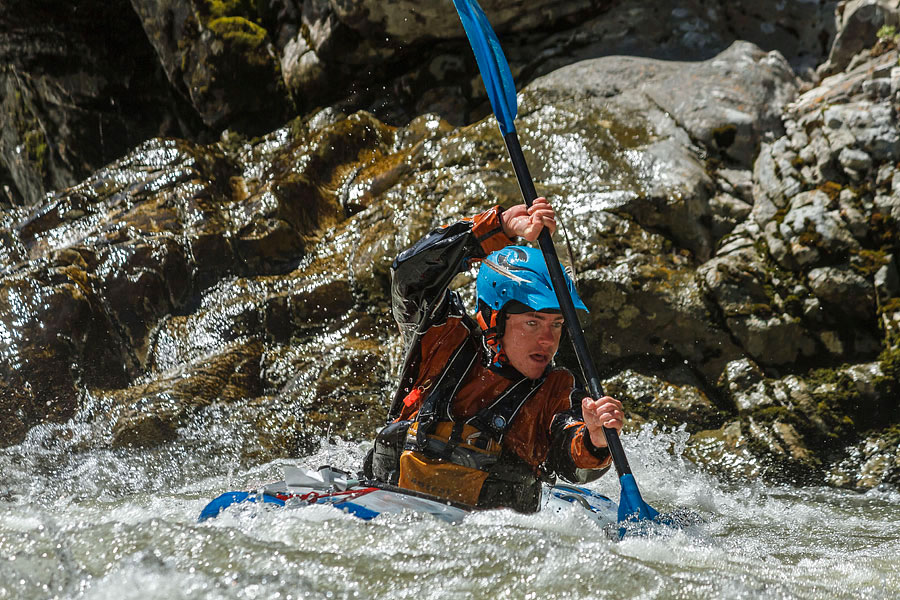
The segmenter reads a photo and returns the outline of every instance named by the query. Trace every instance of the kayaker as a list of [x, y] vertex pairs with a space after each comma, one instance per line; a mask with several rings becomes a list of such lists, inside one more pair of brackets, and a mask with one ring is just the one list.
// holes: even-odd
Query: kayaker
[[[539, 509], [541, 482], [559, 476], [575, 484], [590, 481], [608, 471], [611, 461], [602, 427], [622, 430], [622, 404], [611, 396], [593, 400], [576, 387], [572, 373], [552, 366], [565, 326], [541, 251], [533, 248], [513, 245], [516, 238], [534, 242], [543, 228], [556, 231], [555, 212], [546, 198], [537, 198], [530, 209], [523, 204], [504, 210], [497, 206], [478, 215], [432, 231], [397, 257], [392, 266], [393, 314], [405, 336], [407, 356], [389, 414], [389, 424], [380, 431], [365, 466], [367, 476], [441, 498], [479, 507], [507, 507], [528, 513]], [[478, 263], [476, 320], [469, 316], [458, 293], [448, 288], [452, 277]], [[569, 280], [568, 284], [576, 309], [588, 311]]]

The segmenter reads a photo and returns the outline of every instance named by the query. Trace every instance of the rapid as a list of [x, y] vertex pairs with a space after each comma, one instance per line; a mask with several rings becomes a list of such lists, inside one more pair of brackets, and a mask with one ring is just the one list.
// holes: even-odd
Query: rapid
[[[325, 464], [356, 469], [367, 445], [323, 438], [318, 451], [305, 457], [254, 464], [246, 450], [254, 444], [220, 414], [210, 411], [181, 431], [177, 442], [151, 450], [84, 449], [90, 426], [45, 425], [33, 429], [23, 444], [0, 450], [0, 599], [114, 599], [487, 598], [761, 598], [772, 599], [895, 598], [900, 596], [900, 493], [879, 489], [862, 494], [827, 488], [771, 487], [756, 481], [728, 484], [682, 457], [688, 433], [645, 425], [622, 436], [645, 501], [662, 511], [684, 508], [697, 512], [703, 522], [680, 531], [667, 530], [615, 542], [576, 509], [558, 514], [521, 515], [505, 509], [474, 514], [455, 526], [419, 514], [383, 515], [368, 523], [321, 505], [287, 511], [249, 505], [230, 508], [218, 518], [199, 524], [196, 516], [210, 499], [231, 489], [249, 489], [279, 479], [285, 463], [313, 468]], [[619, 491], [616, 475], [608, 474], [590, 487], [617, 500]]]

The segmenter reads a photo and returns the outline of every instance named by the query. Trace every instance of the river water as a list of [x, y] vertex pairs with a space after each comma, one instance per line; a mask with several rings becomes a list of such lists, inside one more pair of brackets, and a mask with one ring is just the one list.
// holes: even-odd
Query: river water
[[[681, 458], [686, 433], [649, 429], [624, 434], [623, 441], [645, 501], [662, 511], [683, 507], [697, 512], [704, 522], [681, 531], [664, 530], [649, 536], [613, 541], [576, 509], [556, 514], [523, 515], [503, 510], [475, 514], [455, 526], [419, 515], [385, 515], [367, 523], [321, 505], [288, 511], [248, 505], [201, 524], [195, 518], [208, 500], [230, 489], [253, 489], [260, 484], [280, 479], [283, 465], [358, 465], [366, 447], [337, 440], [323, 444], [316, 455], [255, 465], [246, 456], [247, 441], [236, 431], [214, 426], [182, 431], [178, 442], [162, 449], [117, 451], [83, 447], [85, 431], [50, 426], [34, 429], [23, 444], [0, 452], [0, 600], [60, 598], [121, 599], [224, 598], [246, 599], [355, 598], [465, 599], [536, 598], [810, 598], [900, 598], [900, 493], [882, 490], [861, 495], [827, 488], [769, 487], [760, 483], [726, 484]], [[590, 487], [617, 499], [617, 477], [608, 475]]]

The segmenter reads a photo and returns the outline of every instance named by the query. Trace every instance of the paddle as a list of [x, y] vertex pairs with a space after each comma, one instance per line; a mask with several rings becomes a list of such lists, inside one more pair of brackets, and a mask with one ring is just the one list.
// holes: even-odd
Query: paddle
[[[453, 0], [455, 6], [473, 50], [492, 107], [508, 150], [526, 205], [530, 207], [537, 196], [514, 125], [517, 109], [516, 89], [510, 70], [497, 38], [488, 20], [476, 0]], [[590, 356], [550, 233], [544, 228], [538, 239], [581, 369], [594, 399], [604, 396], [597, 371]], [[630, 521], [658, 520], [659, 513], [644, 502], [632, 473], [616, 429], [604, 428], [609, 449], [622, 486], [618, 510], [619, 522]]]

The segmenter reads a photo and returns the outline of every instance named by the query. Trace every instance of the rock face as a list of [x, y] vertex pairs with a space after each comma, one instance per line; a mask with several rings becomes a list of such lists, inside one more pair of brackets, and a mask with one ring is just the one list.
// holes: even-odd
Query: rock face
[[[86, 1], [67, 8], [46, 0], [0, 0], [0, 97], [5, 118], [0, 121], [0, 202], [35, 205], [46, 192], [68, 187], [152, 136], [177, 136], [208, 144], [226, 130], [257, 136], [277, 128], [295, 116], [326, 105], [339, 106], [348, 113], [363, 108], [396, 125], [426, 113], [437, 113], [458, 126], [481, 118], [489, 111], [471, 54], [452, 6], [407, 1], [386, 3], [367, 0], [139, 0]], [[719, 1], [702, 5], [677, 0], [626, 2], [603, 0], [515, 3], [487, 0], [481, 2], [499, 32], [521, 87], [532, 78], [584, 59], [617, 54], [698, 60], [711, 57], [741, 38], [768, 50], [778, 49], [798, 71], [805, 72], [822, 63], [835, 30], [834, 2], [800, 3], [766, 0], [754, 4]]]
[[[397, 253], [432, 228], [491, 206], [519, 203], [519, 187], [488, 109], [454, 14], [417, 3], [135, 0], [115, 11], [83, 3], [67, 12], [0, 2], [5, 66], [0, 72], [6, 120], [0, 141], [0, 444], [19, 444], [36, 425], [58, 427], [60, 439], [89, 427], [88, 446], [134, 447], [171, 443], [202, 423], [238, 422], [255, 441], [243, 451], [250, 460], [306, 452], [324, 433], [368, 438], [380, 422], [403, 348], [389, 311], [390, 262]], [[687, 427], [690, 456], [726, 477], [754, 476], [862, 489], [898, 481], [892, 456], [900, 414], [900, 172], [898, 39], [885, 26], [897, 21], [892, 3], [848, 2], [835, 17], [834, 3], [695, 3], [586, 2], [482, 3], [501, 35], [521, 90], [517, 128], [539, 192], [551, 198], [572, 242], [571, 261], [590, 314], [583, 323], [607, 390], [625, 401], [633, 422]], [[113, 104], [118, 137], [108, 138], [87, 127], [99, 97]], [[100, 51], [85, 32], [97, 18], [115, 42]], [[70, 47], [82, 48], [85, 59], [48, 69], [41, 56], [70, 57]], [[68, 45], [38, 45], [40, 28], [61, 32]], [[136, 54], [153, 66], [116, 76]], [[465, 298], [472, 298], [471, 275], [458, 279]], [[880, 22], [871, 34], [853, 22]], [[565, 347], [558, 361], [575, 366]]]
[[159, 135], [186, 135], [190, 130], [177, 122], [185, 107], [167, 91], [157, 58], [145, 37], [138, 19], [124, 0], [92, 1], [65, 4], [49, 1], [3, 0], [0, 4], [0, 142], [0, 183], [5, 186], [0, 203], [37, 205], [46, 191], [68, 187], [111, 160], [119, 157], [142, 140]]

